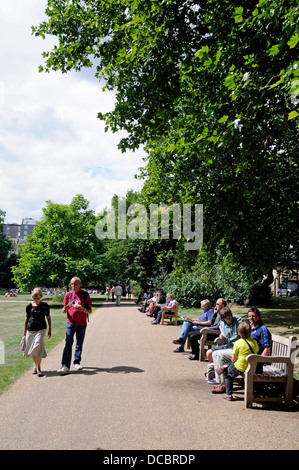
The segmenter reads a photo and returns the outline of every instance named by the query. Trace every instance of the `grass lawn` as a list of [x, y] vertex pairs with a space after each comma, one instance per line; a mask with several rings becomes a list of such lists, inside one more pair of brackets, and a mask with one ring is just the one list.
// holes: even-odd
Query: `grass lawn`
[[[6, 298], [3, 292], [0, 296], [0, 340], [4, 346], [4, 362], [2, 356], [0, 362], [0, 395], [11, 386], [24, 372], [33, 367], [33, 362], [32, 358], [25, 358], [19, 347], [23, 332], [25, 317], [25, 309], [27, 304], [32, 300], [30, 294], [21, 294], [16, 297], [10, 298]], [[45, 345], [47, 353], [65, 338], [66, 316], [62, 311], [62, 299], [57, 301], [46, 295], [42, 299], [49, 304], [52, 321], [52, 335], [50, 339], [45, 338]], [[102, 304], [104, 298], [97, 295], [91, 295], [94, 310]]]

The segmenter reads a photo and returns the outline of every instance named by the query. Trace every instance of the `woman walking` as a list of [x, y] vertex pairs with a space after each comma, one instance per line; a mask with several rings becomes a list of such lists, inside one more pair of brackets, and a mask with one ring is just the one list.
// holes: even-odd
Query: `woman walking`
[[45, 349], [44, 342], [47, 327], [46, 320], [47, 318], [48, 328], [48, 340], [51, 336], [51, 319], [49, 306], [46, 302], [42, 302], [42, 292], [40, 288], [35, 288], [32, 293], [32, 297], [33, 301], [26, 306], [26, 316], [23, 336], [26, 336], [26, 347], [24, 352], [24, 356], [27, 357], [31, 356], [33, 358], [35, 366], [33, 373], [39, 377], [43, 376], [41, 369], [41, 360], [47, 356]]

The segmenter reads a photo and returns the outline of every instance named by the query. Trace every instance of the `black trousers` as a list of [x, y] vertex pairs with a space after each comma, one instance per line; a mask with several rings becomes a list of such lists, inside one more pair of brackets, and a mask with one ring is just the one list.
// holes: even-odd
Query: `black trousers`
[[155, 320], [157, 318], [158, 314], [161, 309], [161, 307], [159, 306], [155, 306], [152, 312], [151, 316], [154, 316]]
[[[192, 354], [193, 354], [197, 357], [199, 357], [199, 341], [202, 335], [201, 331], [199, 330], [193, 330], [189, 332], [187, 336], [191, 347]], [[217, 337], [219, 335], [215, 334], [208, 334], [207, 336], [207, 340], [211, 341]]]
[[193, 354], [197, 357], [199, 357], [199, 345], [198, 340], [201, 338], [202, 334], [200, 330], [193, 330], [189, 332], [187, 336], [191, 347], [192, 354]]

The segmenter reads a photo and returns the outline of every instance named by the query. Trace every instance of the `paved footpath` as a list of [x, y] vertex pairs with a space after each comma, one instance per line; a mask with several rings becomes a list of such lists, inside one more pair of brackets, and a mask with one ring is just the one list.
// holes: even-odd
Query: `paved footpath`
[[[0, 449], [81, 450], [142, 450], [259, 449], [264, 450], [299, 449], [298, 433], [299, 411], [292, 412], [244, 408], [243, 391], [238, 391], [239, 401], [227, 402], [218, 395], [213, 395], [204, 375], [206, 364], [188, 360], [188, 352], [174, 355], [172, 340], [178, 336], [180, 327], [171, 325], [151, 325], [149, 317], [139, 312], [132, 301], [124, 301], [119, 308], [111, 303], [105, 304], [91, 315], [87, 330], [82, 359], [83, 371], [72, 370], [70, 374], [62, 377], [57, 375], [56, 371], [60, 364], [64, 342], [51, 351], [43, 363], [44, 378], [38, 378], [29, 371], [8, 391], [0, 397]], [[55, 323], [55, 314], [51, 320]]]

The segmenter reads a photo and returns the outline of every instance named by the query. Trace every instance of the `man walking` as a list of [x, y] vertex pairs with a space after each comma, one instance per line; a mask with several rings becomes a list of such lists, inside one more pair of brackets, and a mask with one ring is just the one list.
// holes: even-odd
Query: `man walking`
[[116, 302], [116, 306], [120, 306], [120, 304], [122, 293], [122, 287], [119, 285], [118, 284], [115, 288]]
[[60, 375], [64, 375], [68, 373], [70, 369], [72, 352], [72, 347], [75, 333], [76, 335], [76, 344], [74, 356], [74, 366], [76, 370], [80, 370], [83, 368], [80, 364], [83, 345], [87, 323], [87, 316], [92, 310], [91, 305], [92, 307], [90, 296], [86, 291], [81, 289], [81, 280], [77, 277], [73, 277], [71, 283], [72, 291], [66, 293], [64, 298], [62, 311], [67, 314], [67, 320], [65, 344], [62, 357], [62, 367], [56, 372]]

